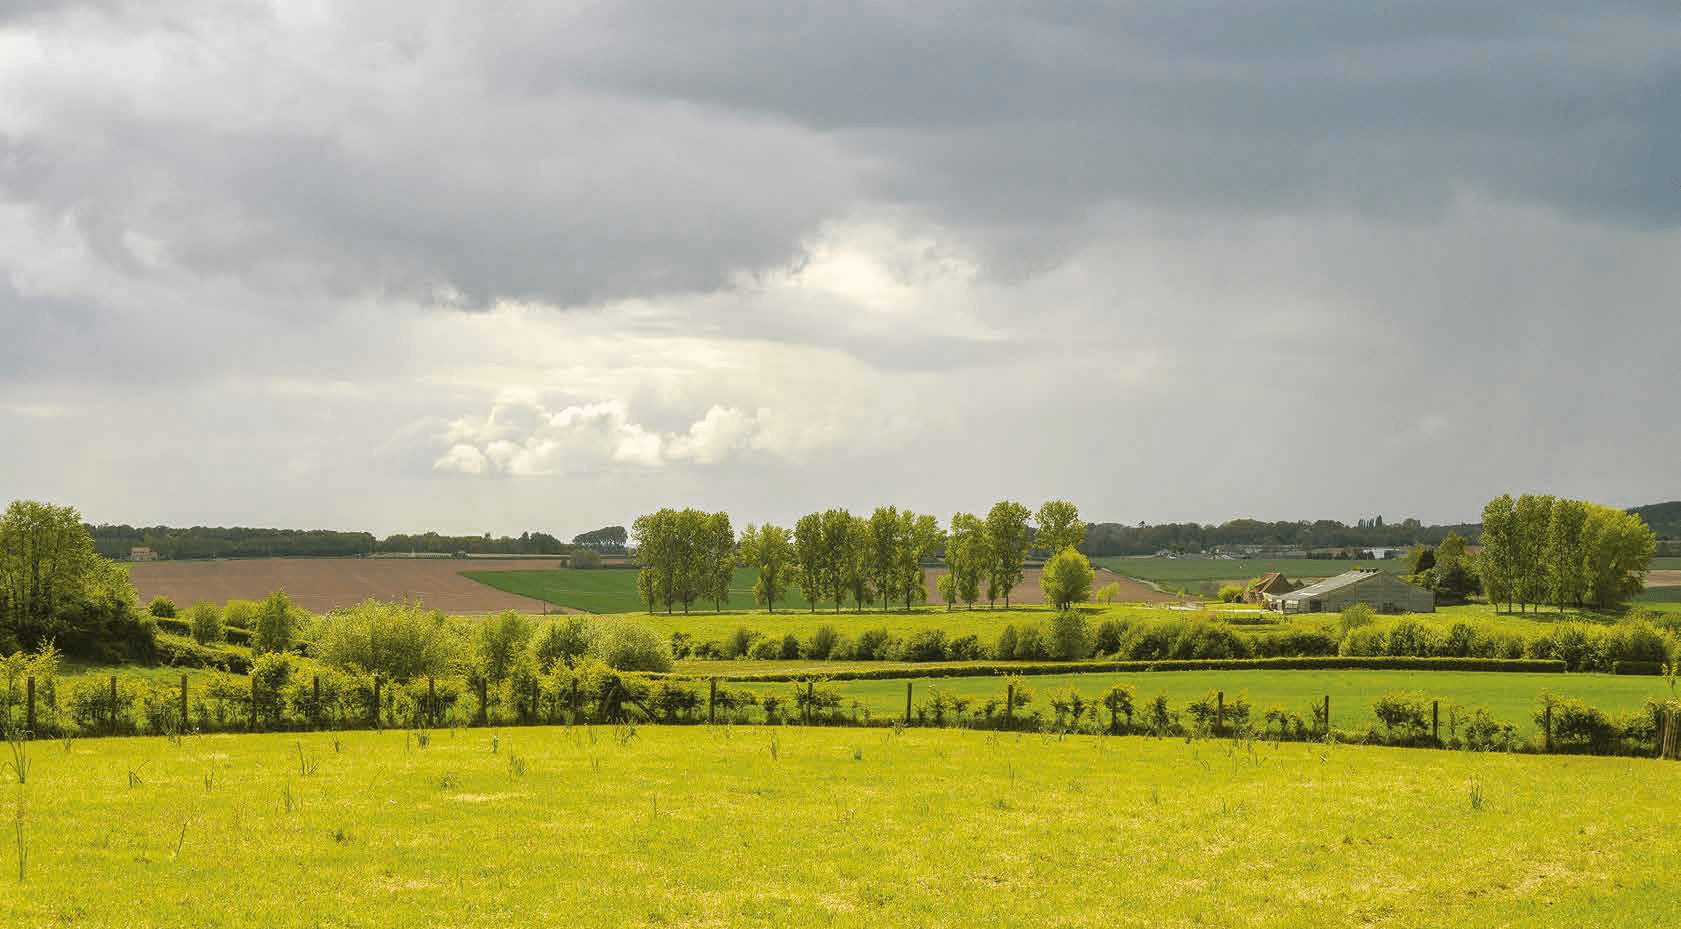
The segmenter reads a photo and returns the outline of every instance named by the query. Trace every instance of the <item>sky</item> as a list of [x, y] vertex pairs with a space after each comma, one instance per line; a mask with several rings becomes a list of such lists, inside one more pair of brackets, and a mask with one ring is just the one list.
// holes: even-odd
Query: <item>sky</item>
[[440, 2], [0, 2], [0, 496], [72, 504], [91, 522], [514, 533], [535, 528], [566, 536], [668, 505], [728, 510], [738, 525], [833, 507], [983, 512], [996, 500], [1072, 499], [1089, 521], [1220, 522], [1230, 518], [1469, 521], [1499, 492], [1550, 492], [1624, 506], [1681, 498], [1681, 427], [1672, 380], [1681, 327], [1681, 4], [1650, 2], [1164, 0], [1111, 3]]

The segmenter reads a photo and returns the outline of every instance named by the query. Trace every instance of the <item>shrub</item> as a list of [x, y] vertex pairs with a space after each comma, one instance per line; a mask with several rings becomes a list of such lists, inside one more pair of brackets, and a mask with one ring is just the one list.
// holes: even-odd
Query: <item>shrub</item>
[[830, 658], [839, 635], [833, 626], [825, 624], [818, 627], [814, 632], [810, 641], [806, 648], [807, 657], [819, 660], [826, 660]]
[[1496, 720], [1486, 708], [1478, 707], [1465, 720], [1462, 730], [1467, 747], [1482, 750], [1503, 750], [1513, 748], [1519, 741], [1516, 730], [1513, 725]]
[[1234, 659], [1251, 657], [1252, 651], [1247, 640], [1224, 623], [1199, 620], [1185, 626], [1175, 641], [1171, 656], [1180, 659]]
[[1477, 639], [1476, 629], [1466, 622], [1456, 622], [1448, 630], [1440, 645], [1437, 654], [1453, 657], [1467, 657], [1472, 655]]
[[1067, 610], [1075, 603], [1089, 599], [1094, 573], [1087, 557], [1072, 548], [1063, 548], [1044, 563], [1041, 575], [1041, 588], [1047, 602], [1054, 604], [1060, 610]]
[[1213, 732], [1218, 718], [1221, 728], [1221, 734], [1241, 733], [1248, 729], [1250, 706], [1245, 695], [1240, 693], [1221, 704], [1221, 697], [1218, 691], [1209, 690], [1202, 699], [1191, 701], [1187, 706], [1186, 712], [1192, 718], [1196, 731], [1203, 733]]
[[332, 668], [354, 672], [377, 673], [390, 680], [405, 681], [418, 677], [443, 677], [457, 670], [464, 663], [465, 639], [459, 628], [439, 611], [422, 609], [418, 604], [384, 602], [371, 599], [348, 609], [332, 613], [323, 619], [312, 654]]
[[744, 626], [738, 626], [724, 644], [724, 658], [729, 659], [735, 659], [749, 656], [757, 634]]
[[859, 633], [854, 649], [853, 660], [867, 661], [874, 660], [889, 660], [894, 640], [886, 628], [873, 629]]
[[1388, 631], [1385, 642], [1385, 653], [1396, 656], [1407, 656], [1426, 657], [1441, 653], [1443, 643], [1442, 638], [1434, 628], [1414, 619], [1404, 618], [1395, 623]]
[[777, 660], [780, 655], [780, 643], [767, 637], [754, 642], [746, 656], [754, 660]]
[[1574, 622], [1558, 624], [1547, 634], [1552, 643], [1552, 657], [1564, 661], [1571, 671], [1591, 670], [1600, 667], [1604, 652], [1605, 636], [1599, 629]]
[[620, 671], [669, 672], [673, 665], [667, 642], [655, 630], [637, 623], [621, 621], [603, 623], [598, 629], [592, 641], [591, 654], [609, 668]]
[[1369, 603], [1357, 602], [1342, 610], [1339, 620], [1339, 629], [1345, 638], [1352, 630], [1371, 625], [1375, 620], [1375, 612]]
[[1430, 716], [1430, 703], [1419, 691], [1385, 693], [1373, 702], [1373, 712], [1384, 725], [1390, 738], [1408, 740], [1421, 737], [1428, 731]]
[[1057, 613], [1051, 622], [1049, 647], [1052, 657], [1064, 660], [1082, 660], [1090, 656], [1095, 642], [1088, 619], [1077, 610], [1066, 609]]
[[508, 610], [482, 621], [477, 631], [475, 649], [479, 670], [490, 685], [498, 685], [507, 679], [518, 659], [527, 653], [535, 631], [531, 621], [514, 610]]
[[1103, 706], [1111, 712], [1111, 728], [1118, 728], [1115, 724], [1121, 716], [1125, 716], [1127, 729], [1131, 728], [1136, 707], [1136, 691], [1133, 685], [1125, 683], [1115, 683], [1105, 694], [1102, 699]]
[[998, 660], [1012, 660], [1015, 656], [1015, 650], [1017, 642], [1017, 634], [1013, 624], [1007, 624], [1000, 633], [994, 648], [993, 657]]
[[252, 649], [255, 654], [271, 652], [284, 652], [290, 648], [294, 639], [296, 618], [290, 601], [282, 589], [271, 593], [260, 605], [254, 618]]
[[177, 614], [177, 607], [174, 601], [166, 596], [159, 595], [151, 600], [148, 606], [148, 611], [153, 617], [166, 618], [175, 618]]
[[291, 678], [293, 667], [290, 656], [280, 652], [266, 652], [256, 656], [253, 661], [250, 674], [252, 691], [257, 703], [257, 715], [270, 725], [278, 725], [284, 717], [285, 701], [285, 689]]
[[1251, 641], [1256, 657], [1294, 657], [1327, 656], [1337, 654], [1339, 642], [1329, 633], [1322, 630], [1289, 630], [1281, 633], [1257, 635]]
[[589, 653], [594, 633], [594, 626], [588, 620], [578, 616], [572, 616], [565, 619], [547, 624], [535, 640], [534, 652], [540, 672], [546, 674], [557, 665], [572, 667], [580, 658]]
[[187, 610], [187, 620], [192, 638], [200, 644], [220, 643], [225, 640], [222, 613], [216, 605], [207, 601], [200, 601]]
[[913, 661], [940, 661], [945, 659], [947, 655], [946, 633], [939, 629], [923, 629], [911, 636], [904, 648], [904, 660]]
[[1094, 599], [1101, 604], [1109, 604], [1114, 602], [1118, 597], [1120, 593], [1120, 586], [1118, 582], [1112, 582], [1097, 589]]
[[254, 601], [234, 599], [226, 602], [223, 613], [225, 627], [242, 630], [249, 632], [254, 628], [255, 618], [261, 606]]
[[1338, 655], [1354, 657], [1368, 657], [1388, 654], [1386, 647], [1386, 637], [1383, 630], [1372, 626], [1364, 626], [1349, 630], [1343, 637], [1338, 650]]
[[1236, 585], [1224, 585], [1219, 588], [1218, 597], [1221, 602], [1228, 603], [1235, 603], [1241, 601], [1244, 591], [1243, 587]]
[[1099, 624], [1094, 639], [1094, 652], [1101, 655], [1110, 655], [1118, 653], [1123, 646], [1128, 626], [1124, 621], [1113, 619], [1108, 619]]
[[603, 558], [600, 552], [588, 549], [577, 549], [571, 553], [568, 564], [570, 568], [589, 570], [602, 568]]
[[950, 660], [965, 661], [979, 660], [986, 656], [976, 634], [968, 634], [952, 640], [947, 649], [947, 655]]
[[800, 643], [796, 635], [790, 632], [786, 634], [781, 641], [777, 657], [783, 660], [791, 660], [800, 658]]
[[1662, 632], [1643, 617], [1619, 623], [1609, 631], [1605, 639], [1603, 661], [1612, 666], [1619, 662], [1643, 662], [1661, 664], [1668, 660], [1669, 654], [1668, 645]]
[[1546, 724], [1547, 708], [1551, 708], [1552, 735], [1555, 744], [1588, 749], [1597, 752], [1606, 751], [1617, 730], [1602, 712], [1577, 698], [1555, 696], [1549, 692], [1544, 692], [1539, 699], [1534, 719], [1538, 727]]
[[1013, 657], [1018, 660], [1044, 660], [1051, 657], [1049, 636], [1041, 623], [1023, 627], [1018, 633]]

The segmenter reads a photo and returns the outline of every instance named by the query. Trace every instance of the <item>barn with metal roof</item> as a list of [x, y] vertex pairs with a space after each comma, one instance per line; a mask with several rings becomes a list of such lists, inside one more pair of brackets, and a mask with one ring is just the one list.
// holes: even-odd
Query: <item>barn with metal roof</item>
[[1302, 588], [1268, 598], [1269, 606], [1287, 613], [1316, 612], [1339, 612], [1356, 602], [1365, 602], [1377, 611], [1385, 613], [1414, 612], [1434, 612], [1436, 595], [1430, 590], [1410, 584], [1387, 572], [1376, 569], [1356, 569]]

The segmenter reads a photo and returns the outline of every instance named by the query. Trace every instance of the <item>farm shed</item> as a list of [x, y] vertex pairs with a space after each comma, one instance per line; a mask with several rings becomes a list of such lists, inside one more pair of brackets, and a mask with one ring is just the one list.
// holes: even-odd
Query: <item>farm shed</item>
[[1269, 572], [1261, 576], [1247, 588], [1243, 596], [1243, 602], [1254, 604], [1266, 604], [1273, 597], [1292, 592], [1299, 587], [1280, 572]]
[[1339, 612], [1357, 602], [1365, 602], [1380, 612], [1434, 612], [1435, 598], [1432, 591], [1407, 583], [1392, 575], [1377, 569], [1356, 569], [1308, 586], [1268, 599], [1268, 605], [1287, 613], [1316, 612]]

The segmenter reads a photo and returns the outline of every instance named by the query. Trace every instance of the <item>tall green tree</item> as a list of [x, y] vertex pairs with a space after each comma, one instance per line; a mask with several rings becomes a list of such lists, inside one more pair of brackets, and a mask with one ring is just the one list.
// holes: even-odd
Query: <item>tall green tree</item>
[[901, 521], [901, 512], [894, 506], [883, 506], [875, 509], [869, 520], [869, 544], [868, 555], [870, 579], [876, 589], [883, 592], [881, 608], [884, 612], [888, 609], [892, 598], [886, 592], [898, 590], [898, 581], [901, 571], [904, 528]]
[[937, 550], [946, 539], [934, 515], [900, 512], [895, 579], [896, 588], [903, 600], [908, 612], [917, 603], [927, 601], [927, 590], [923, 562]]
[[1059, 611], [1070, 609], [1073, 604], [1089, 599], [1094, 576], [1094, 572], [1088, 558], [1071, 547], [1066, 547], [1046, 561], [1041, 576], [1041, 588], [1047, 602], [1052, 602]]
[[790, 530], [768, 524], [761, 526], [747, 525], [742, 534], [739, 549], [740, 560], [743, 565], [756, 569], [758, 575], [753, 590], [756, 601], [774, 614], [775, 604], [785, 595], [795, 560], [795, 547], [791, 542]]
[[706, 596], [714, 600], [716, 612], [721, 612], [722, 605], [728, 602], [736, 564], [736, 540], [728, 514], [722, 511], [705, 515], [704, 538], [703, 586]]
[[1588, 504], [1583, 528], [1585, 565], [1586, 595], [1591, 604], [1602, 609], [1616, 606], [1644, 589], [1644, 580], [1656, 547], [1656, 536], [1639, 515], [1599, 504]]
[[874, 602], [877, 592], [871, 584], [871, 536], [869, 522], [860, 516], [848, 519], [837, 554], [837, 610], [841, 596], [850, 596], [858, 612], [862, 613], [866, 606]]
[[295, 618], [291, 602], [283, 590], [275, 590], [262, 602], [255, 617], [251, 646], [253, 654], [288, 651], [295, 638]]
[[100, 628], [112, 619], [137, 623], [134, 592], [125, 567], [99, 557], [76, 509], [33, 501], [14, 501], [0, 518], [0, 650], [21, 647], [29, 650], [56, 639], [61, 647], [98, 636]]
[[1022, 504], [1011, 501], [999, 501], [989, 512], [985, 522], [990, 558], [987, 574], [988, 600], [995, 601], [999, 596], [1005, 600], [1005, 608], [1009, 607], [1011, 590], [1023, 579], [1025, 559], [1029, 549], [1028, 528], [1030, 513]]
[[661, 606], [670, 614], [676, 601], [679, 582], [679, 520], [677, 511], [671, 508], [663, 508], [655, 512], [639, 516], [633, 523], [631, 537], [633, 541], [635, 559], [640, 568], [638, 587], [648, 605], [650, 612]]
[[1561, 613], [1570, 605], [1582, 605], [1587, 586], [1585, 541], [1583, 533], [1588, 515], [1588, 505], [1581, 501], [1559, 498], [1552, 506], [1543, 555], [1547, 584], [1551, 600]]
[[808, 513], [797, 521], [793, 534], [794, 544], [794, 566], [795, 580], [811, 611], [815, 612], [819, 603], [826, 599], [831, 588], [828, 577], [827, 541], [822, 513]]
[[1037, 532], [1034, 545], [1053, 556], [1066, 548], [1078, 549], [1085, 539], [1086, 526], [1080, 519], [1077, 507], [1071, 501], [1053, 500], [1043, 503], [1036, 514]]
[[1513, 500], [1509, 494], [1504, 494], [1489, 501], [1482, 512], [1481, 551], [1476, 560], [1477, 571], [1482, 581], [1485, 594], [1491, 603], [1506, 602], [1508, 613], [1512, 609], [1517, 593], [1517, 560], [1516, 523]]
[[980, 596], [982, 580], [987, 574], [992, 561], [984, 522], [974, 515], [966, 512], [957, 512], [952, 518], [951, 531], [946, 543], [945, 561], [952, 586], [953, 593], [971, 609]]
[[1548, 601], [1548, 575], [1545, 554], [1554, 498], [1548, 495], [1525, 494], [1518, 498], [1515, 505], [1516, 576], [1517, 596], [1520, 606], [1542, 604]]

